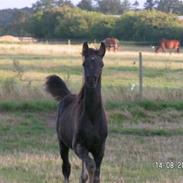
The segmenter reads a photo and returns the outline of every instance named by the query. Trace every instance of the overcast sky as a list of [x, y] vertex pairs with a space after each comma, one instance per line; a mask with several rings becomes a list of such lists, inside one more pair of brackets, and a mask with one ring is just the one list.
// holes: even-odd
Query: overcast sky
[[[0, 0], [0, 9], [13, 8], [20, 8], [28, 6], [30, 7], [31, 5], [37, 1], [38, 0]], [[142, 6], [145, 1], [146, 0], [138, 0], [138, 1], [141, 5]], [[76, 4], [81, 0], [72, 0], [73, 3]], [[136, 0], [130, 0], [131, 4], [132, 3]]]

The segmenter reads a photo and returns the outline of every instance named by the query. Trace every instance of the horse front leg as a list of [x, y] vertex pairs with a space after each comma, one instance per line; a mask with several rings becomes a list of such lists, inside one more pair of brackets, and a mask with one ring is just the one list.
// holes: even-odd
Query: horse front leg
[[100, 170], [102, 161], [104, 156], [104, 152], [105, 146], [103, 146], [101, 150], [98, 152], [94, 154], [93, 154], [96, 165], [96, 169], [94, 175], [94, 183], [100, 183]]
[[166, 51], [165, 47], [162, 47], [162, 52], [166, 53]]
[[116, 47], [114, 45], [114, 52], [116, 52]]
[[[85, 164], [88, 175], [89, 181], [88, 183], [94, 183], [94, 175], [96, 167], [95, 162], [92, 158], [90, 158], [88, 150], [83, 146], [81, 144], [77, 144], [74, 146], [74, 150], [76, 154], [83, 162]], [[83, 182], [81, 183], [85, 183], [84, 181], [86, 180], [82, 179]]]
[[85, 163], [82, 161], [82, 171], [80, 179], [80, 183], [86, 183], [88, 179], [88, 174]]

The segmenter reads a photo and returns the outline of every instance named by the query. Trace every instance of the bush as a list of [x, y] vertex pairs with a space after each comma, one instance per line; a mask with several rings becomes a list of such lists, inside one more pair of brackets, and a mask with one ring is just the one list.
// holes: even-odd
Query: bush
[[85, 39], [89, 40], [93, 39], [102, 40], [107, 37], [114, 36], [121, 40], [134, 41], [138, 41], [159, 42], [159, 40], [163, 38], [176, 39], [183, 39], [183, 23], [179, 21], [175, 15], [161, 12], [153, 10], [154, 11], [128, 12], [122, 15], [118, 18], [113, 16], [105, 15], [101, 13], [84, 11], [78, 8], [73, 8], [65, 6], [49, 10], [37, 12], [32, 18], [31, 24], [32, 24], [31, 28], [32, 34], [40, 38], [53, 39]]
[[80, 8], [73, 8], [65, 6], [58, 8], [49, 10], [44, 12], [37, 12], [32, 18], [32, 30], [31, 30], [34, 35], [40, 38], [50, 38], [71, 39], [69, 38], [76, 39], [102, 39], [110, 35], [114, 28], [115, 22], [115, 18], [110, 16], [107, 16], [101, 13], [84, 11], [79, 9]]
[[165, 38], [176, 39], [180, 39], [182, 38], [183, 30], [183, 24], [179, 21], [175, 15], [161, 12], [153, 10], [153, 11], [132, 12], [124, 13], [116, 23], [115, 32], [116, 36], [120, 39], [138, 41], [143, 41], [158, 42], [160, 39]]
[[90, 32], [91, 36], [90, 37], [94, 39], [102, 40], [106, 38], [106, 37], [113, 36], [114, 32], [115, 23], [116, 19], [114, 17], [110, 16], [103, 15], [103, 16], [98, 17], [97, 21], [92, 25]]

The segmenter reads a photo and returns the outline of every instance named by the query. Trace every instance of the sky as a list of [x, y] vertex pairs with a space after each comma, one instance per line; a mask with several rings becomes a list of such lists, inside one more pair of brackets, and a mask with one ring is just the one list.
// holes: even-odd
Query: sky
[[[13, 8], [18, 8], [27, 7], [25, 6], [32, 7], [30, 6], [38, 0], [0, 0], [0, 9]], [[144, 0], [139, 0], [138, 1], [141, 5], [142, 8], [144, 2], [146, 1]], [[81, 0], [70, 0], [75, 4], [76, 4]], [[132, 3], [136, 0], [128, 0]]]

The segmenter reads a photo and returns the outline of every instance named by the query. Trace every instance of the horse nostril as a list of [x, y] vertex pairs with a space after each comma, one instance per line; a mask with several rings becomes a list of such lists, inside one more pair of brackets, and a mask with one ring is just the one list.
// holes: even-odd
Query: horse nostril
[[94, 80], [96, 83], [97, 78], [98, 77], [94, 76]]

